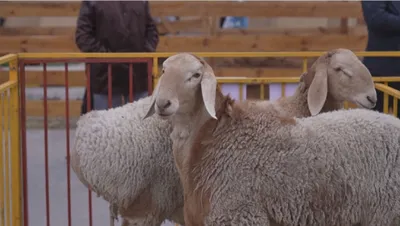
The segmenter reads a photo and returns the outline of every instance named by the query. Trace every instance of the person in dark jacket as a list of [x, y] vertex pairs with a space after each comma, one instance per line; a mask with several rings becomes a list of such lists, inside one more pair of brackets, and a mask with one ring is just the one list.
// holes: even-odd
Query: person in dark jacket
[[[396, 51], [400, 50], [400, 2], [392, 1], [361, 1], [364, 19], [366, 23], [368, 31], [368, 42], [366, 47], [366, 51]], [[370, 71], [372, 75], [381, 77], [386, 76], [400, 76], [400, 57], [364, 57], [363, 62]], [[383, 112], [383, 93], [377, 90], [378, 100], [375, 110]], [[400, 90], [400, 82], [394, 82], [388, 84], [395, 89]], [[389, 98], [389, 106], [392, 106], [392, 98]], [[400, 114], [400, 107], [398, 111]]]
[[[116, 52], [153, 52], [155, 51], [159, 41], [158, 31], [150, 13], [148, 1], [82, 1], [77, 23], [75, 38], [76, 45], [83, 52], [101, 52], [105, 53]], [[108, 67], [106, 63], [96, 63], [91, 65], [90, 70], [90, 91], [93, 92], [93, 109], [108, 109]], [[129, 64], [115, 63], [112, 66], [112, 108], [123, 104], [122, 99], [129, 100]], [[135, 63], [133, 66], [133, 92], [135, 100], [148, 95], [147, 85], [148, 83], [146, 63]], [[82, 111], [84, 110], [84, 106], [82, 106]]]

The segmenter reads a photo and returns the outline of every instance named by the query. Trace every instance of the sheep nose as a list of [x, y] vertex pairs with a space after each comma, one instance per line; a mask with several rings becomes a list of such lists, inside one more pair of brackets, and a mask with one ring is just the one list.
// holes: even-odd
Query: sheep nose
[[164, 106], [164, 109], [168, 108], [171, 104], [172, 103], [168, 100], [167, 100]]
[[367, 96], [367, 100], [373, 104], [375, 104], [377, 101], [377, 97], [376, 96], [372, 96], [371, 98], [371, 96]]
[[160, 109], [164, 110], [168, 108], [170, 105], [171, 107], [171, 101], [169, 100], [162, 100], [157, 103], [157, 104]]

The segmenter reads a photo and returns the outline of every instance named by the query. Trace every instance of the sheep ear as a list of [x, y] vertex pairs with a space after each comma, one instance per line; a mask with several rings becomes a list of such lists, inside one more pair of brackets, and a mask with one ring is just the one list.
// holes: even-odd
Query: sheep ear
[[316, 72], [314, 78], [312, 81], [308, 91], [307, 97], [308, 107], [310, 111], [312, 116], [313, 116], [319, 113], [322, 109], [325, 103], [327, 97], [328, 89], [328, 83], [327, 68], [325, 67], [321, 67], [316, 70]]
[[202, 78], [201, 84], [201, 88], [203, 100], [206, 109], [209, 114], [212, 118], [217, 119], [215, 111], [215, 103], [216, 95], [217, 81], [215, 77], [214, 73], [211, 67], [205, 62], [204, 61], [205, 71]]
[[152, 100], [149, 108], [146, 114], [143, 118], [143, 120], [144, 120], [149, 117], [153, 115], [155, 112], [155, 106], [154, 108], [155, 104], [155, 98], [152, 98]]
[[155, 89], [154, 90], [152, 94], [150, 103], [146, 114], [143, 118], [143, 120], [151, 116], [155, 113], [155, 105], [156, 99], [158, 95], [159, 91], [159, 87], [161, 82], [162, 77], [160, 77]]

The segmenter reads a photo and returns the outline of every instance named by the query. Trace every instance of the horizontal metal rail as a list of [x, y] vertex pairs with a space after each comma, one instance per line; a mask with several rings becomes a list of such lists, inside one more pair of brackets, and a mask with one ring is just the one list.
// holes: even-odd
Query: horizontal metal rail
[[7, 82], [0, 84], [0, 93], [2, 93], [8, 90], [17, 86], [18, 86], [18, 81], [7, 81]]
[[379, 83], [375, 83], [375, 85], [376, 89], [377, 89], [387, 94], [396, 98], [400, 99], [400, 91], [383, 84]]
[[[220, 82], [225, 83], [246, 84], [250, 84], [271, 83], [298, 83], [299, 81], [299, 77], [276, 77], [256, 78], [249, 78], [251, 77], [246, 78], [236, 77], [237, 78], [229, 77], [217, 77], [217, 81]], [[376, 82], [400, 82], [400, 77], [373, 77], [373, 81]]]
[[0, 64], [8, 63], [16, 59], [17, 59], [18, 55], [16, 54], [6, 54], [8, 55], [1, 56], [0, 59]]

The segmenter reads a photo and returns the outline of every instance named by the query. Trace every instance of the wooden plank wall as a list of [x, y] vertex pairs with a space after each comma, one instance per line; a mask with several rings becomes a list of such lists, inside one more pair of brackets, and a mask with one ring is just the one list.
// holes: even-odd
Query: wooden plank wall
[[[273, 2], [201, 1], [150, 1], [152, 16], [161, 20], [157, 24], [161, 36], [157, 52], [191, 51], [195, 52], [210, 51], [322, 51], [340, 47], [358, 51], [364, 50], [367, 39], [367, 33], [363, 20], [360, 1], [305, 1], [299, 2], [277, 1]], [[1, 54], [17, 52], [78, 52], [74, 39], [75, 26], [26, 26], [4, 27], [0, 28], [0, 50]], [[211, 62], [216, 69], [218, 76], [262, 77], [269, 76], [285, 76], [289, 77], [298, 76], [301, 71], [301, 59], [223, 59], [219, 62], [215, 61]], [[68, 17], [77, 18], [80, 6], [80, 1], [68, 2], [51, 2], [47, 1], [19, 2], [0, 2], [0, 17], [10, 18], [23, 17], [53, 17], [57, 18]], [[299, 28], [282, 28], [274, 26], [267, 26], [245, 29], [219, 29], [219, 18], [223, 16], [245, 16], [251, 19], [268, 18], [274, 19], [285, 18], [316, 18], [336, 20], [337, 26], [308, 27], [303, 25]], [[27, 71], [27, 85], [42, 85], [42, 72]], [[49, 72], [49, 85], [64, 85], [63, 71]], [[71, 72], [69, 81], [71, 86], [84, 86], [83, 71]], [[63, 101], [52, 101], [48, 108], [52, 116], [63, 116]], [[27, 106], [28, 114], [35, 115], [42, 115], [41, 105], [33, 101], [29, 101]], [[80, 101], [71, 101], [71, 115], [79, 114]], [[166, 16], [178, 16], [180, 20], [171, 22], [165, 19]], [[7, 78], [7, 74], [3, 70], [0, 74], [0, 83]], [[358, 21], [354, 26], [350, 26], [349, 19], [354, 19]]]
[[[160, 33], [169, 33], [171, 36], [162, 36], [157, 51], [286, 51], [323, 50], [340, 47], [356, 50], [361, 50], [365, 47], [366, 36], [365, 29], [358, 27], [348, 28], [347, 19], [352, 18], [362, 19], [361, 7], [359, 2], [355, 1], [347, 2], [313, 2], [238, 2], [234, 1], [218, 2], [198, 2], [194, 1], [166, 2], [156, 1], [158, 2], [150, 2], [152, 16], [163, 19], [158, 25]], [[79, 51], [74, 42], [74, 33], [75, 27], [25, 27], [11, 28], [5, 27], [0, 29], [0, 40], [2, 52], [50, 52]], [[252, 18], [274, 18], [281, 17], [304, 18], [330, 18], [343, 19], [341, 26], [330, 28], [325, 27], [308, 29], [285, 30], [264, 28], [247, 30], [238, 29], [225, 31], [218, 29], [216, 21], [222, 16], [228, 15], [239, 16], [246, 16]], [[54, 17], [77, 16], [81, 2], [56, 2], [0, 2], [0, 17], [38, 17], [50, 16]], [[168, 22], [164, 16], [192, 17], [188, 19], [184, 19], [174, 22]], [[197, 36], [189, 37], [179, 34], [183, 32], [197, 32]]]

